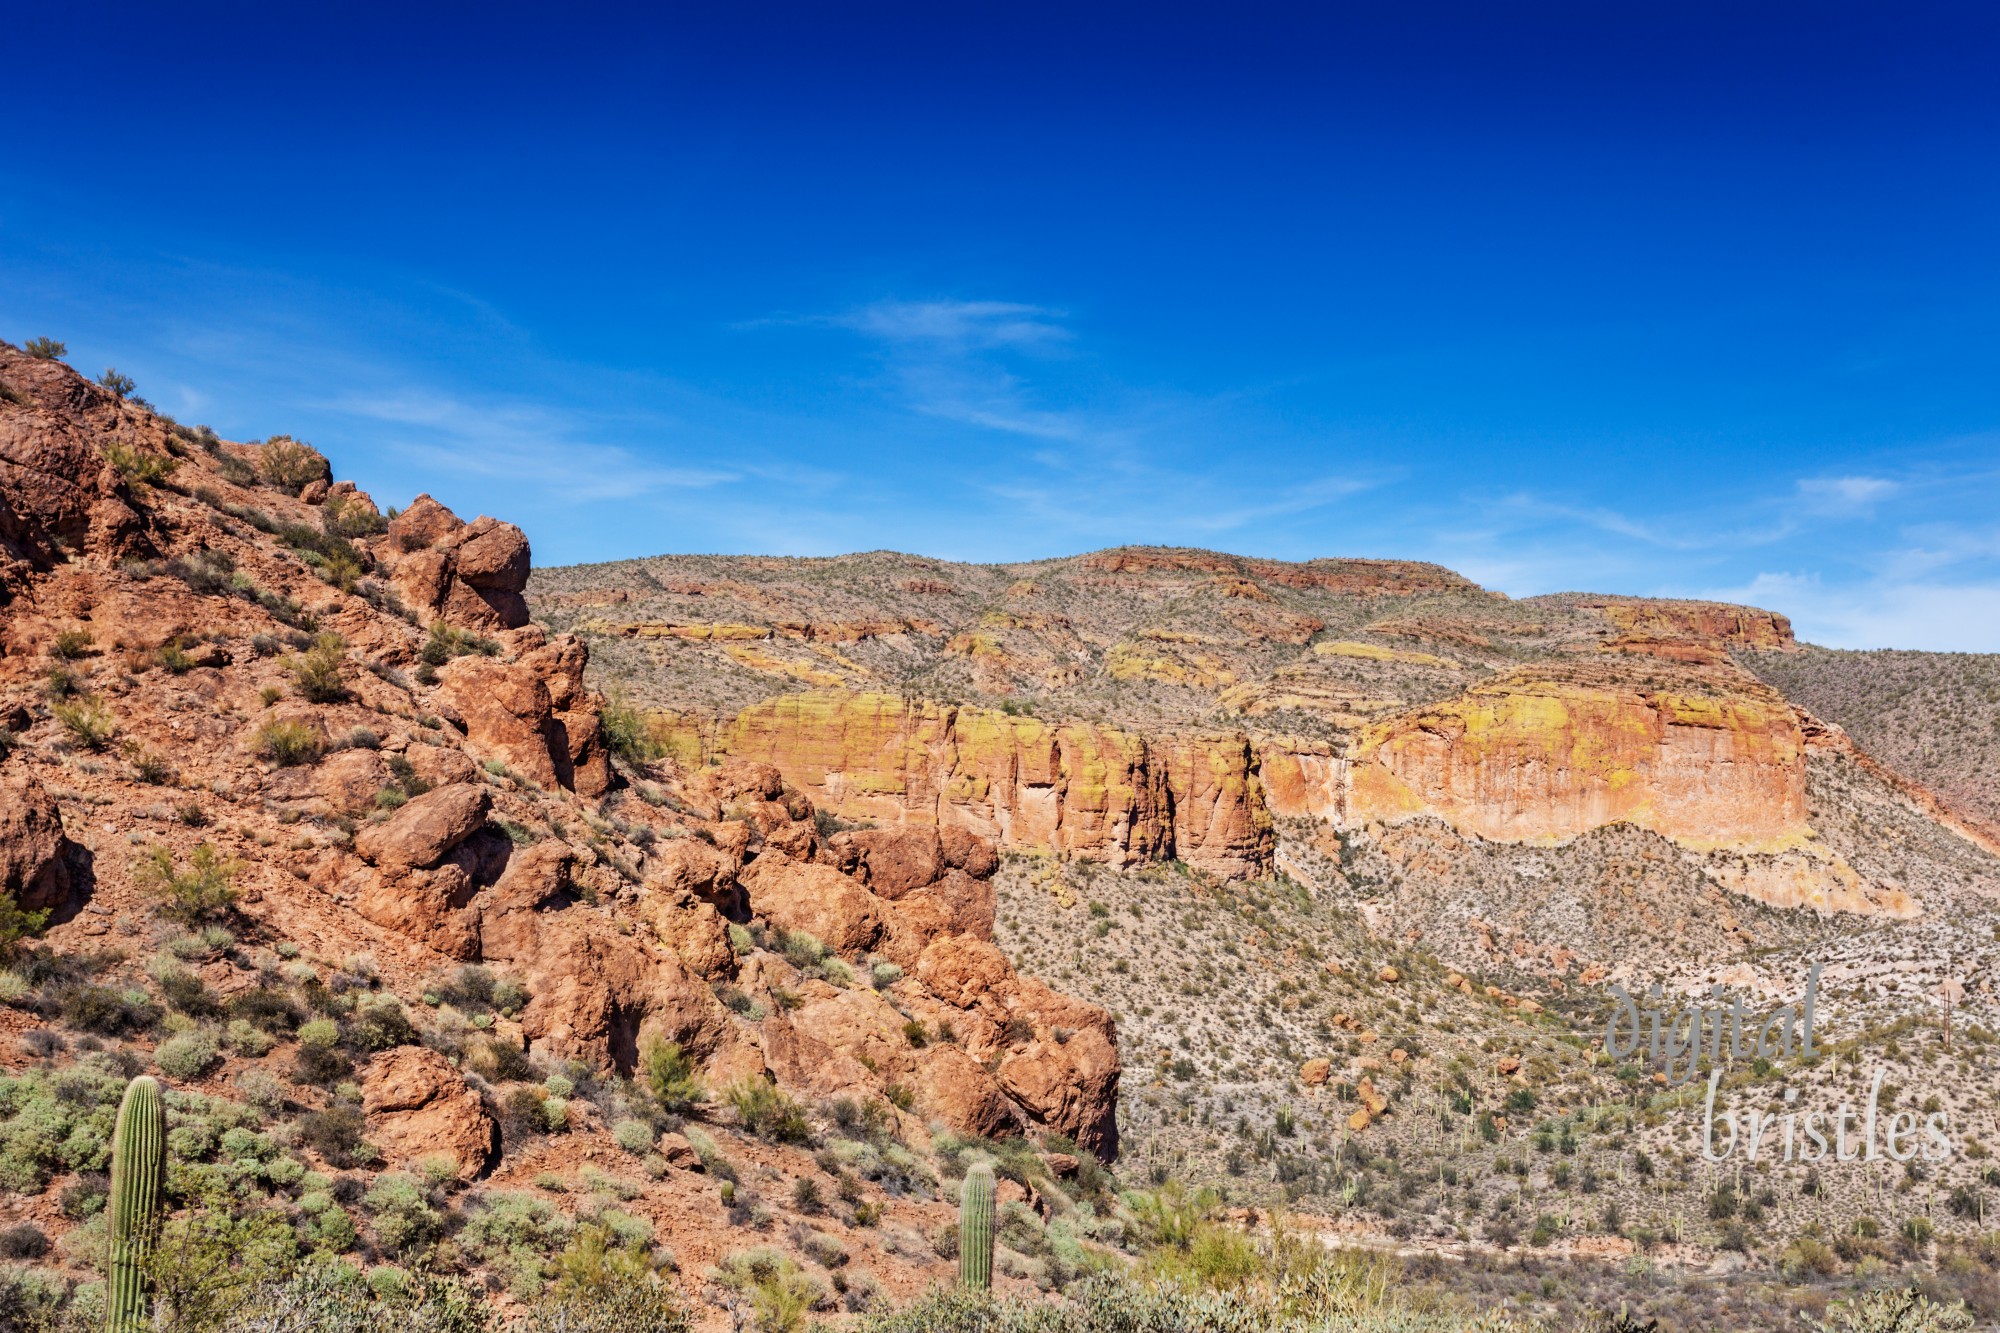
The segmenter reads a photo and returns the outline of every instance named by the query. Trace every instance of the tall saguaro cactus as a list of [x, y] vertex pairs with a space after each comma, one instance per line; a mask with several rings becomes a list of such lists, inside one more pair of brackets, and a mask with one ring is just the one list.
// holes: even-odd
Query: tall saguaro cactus
[[123, 1098], [114, 1132], [108, 1220], [110, 1239], [107, 1302], [107, 1333], [138, 1333], [148, 1325], [144, 1275], [145, 1260], [154, 1237], [165, 1182], [166, 1130], [161, 1084], [151, 1076], [140, 1076], [131, 1081]]
[[978, 1162], [967, 1171], [962, 1185], [960, 1205], [960, 1277], [962, 1285], [971, 1289], [986, 1290], [991, 1288], [995, 1230], [995, 1178], [991, 1163]]

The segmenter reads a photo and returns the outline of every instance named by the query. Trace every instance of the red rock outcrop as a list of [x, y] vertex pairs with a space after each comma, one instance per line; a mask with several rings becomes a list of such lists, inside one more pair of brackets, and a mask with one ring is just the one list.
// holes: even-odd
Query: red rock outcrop
[[0, 774], [0, 893], [13, 900], [22, 910], [33, 911], [57, 907], [67, 896], [71, 885], [67, 856], [71, 850], [55, 799], [31, 775]]
[[394, 584], [407, 600], [424, 612], [456, 625], [483, 630], [510, 629], [528, 624], [529, 616], [523, 594], [532, 560], [528, 540], [518, 527], [483, 516], [468, 524], [425, 493], [388, 525], [391, 544], [397, 553], [392, 564]]
[[469, 1180], [485, 1172], [498, 1147], [497, 1127], [478, 1096], [441, 1053], [421, 1047], [406, 1046], [379, 1053], [370, 1062], [362, 1078], [363, 1110], [368, 1122], [368, 1139], [392, 1166], [408, 1168], [433, 1155], [444, 1155], [454, 1163], [459, 1178]]
[[[718, 1090], [738, 1077], [776, 1078], [797, 1094], [836, 1086], [885, 1104], [898, 1077], [915, 1099], [905, 1127], [917, 1137], [932, 1118], [966, 1131], [1062, 1130], [1108, 1154], [1114, 1150], [1117, 1065], [1109, 1016], [1016, 976], [996, 951], [992, 994], [939, 997], [919, 978], [940, 942], [983, 941], [992, 929], [994, 849], [963, 829], [879, 830], [820, 838], [812, 802], [771, 765], [650, 766], [627, 788], [612, 762], [582, 643], [520, 623], [529, 547], [518, 530], [486, 518], [466, 525], [426, 496], [378, 532], [373, 501], [345, 481], [264, 480], [262, 451], [179, 426], [0, 343], [0, 582], [11, 600], [0, 622], [0, 723], [17, 742], [0, 749], [0, 888], [28, 908], [81, 898], [86, 911], [52, 927], [61, 948], [158, 909], [142, 841], [185, 866], [203, 842], [236, 865], [240, 938], [303, 943], [320, 960], [366, 957], [369, 977], [411, 1003], [459, 963], [481, 963], [527, 997], [477, 1040], [522, 1043], [530, 1057], [631, 1070], [652, 1037], [680, 1042]], [[469, 1178], [488, 1164], [494, 1127], [477, 1094], [434, 1052], [410, 1045], [375, 1054], [362, 1077], [369, 1136], [394, 1166], [443, 1150]], [[101, 720], [72, 733], [47, 705], [42, 679], [55, 661]], [[44, 788], [34, 774], [90, 746], [106, 752]], [[832, 954], [808, 975], [789, 933], [812, 932]], [[91, 825], [96, 857], [64, 839], [63, 814]], [[305, 682], [308, 634], [332, 655], [332, 670]], [[433, 618], [491, 637], [431, 636]], [[756, 998], [733, 1009], [717, 996], [727, 982]], [[849, 1041], [886, 1053], [872, 1070]]]

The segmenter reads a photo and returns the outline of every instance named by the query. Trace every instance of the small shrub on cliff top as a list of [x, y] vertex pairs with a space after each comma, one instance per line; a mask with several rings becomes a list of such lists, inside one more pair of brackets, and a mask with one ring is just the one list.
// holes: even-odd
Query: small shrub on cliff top
[[227, 914], [237, 899], [234, 881], [242, 866], [240, 861], [223, 859], [212, 845], [203, 842], [192, 851], [187, 869], [178, 869], [171, 851], [165, 847], [156, 847], [134, 869], [134, 879], [168, 899], [163, 911], [171, 918], [192, 926]]
[[135, 381], [129, 376], [124, 374], [113, 367], [107, 367], [96, 382], [99, 386], [111, 392], [121, 399], [128, 397], [136, 387]]
[[45, 337], [36, 337], [23, 344], [23, 351], [32, 358], [43, 360], [56, 360], [65, 356], [68, 350], [65, 343]]
[[258, 470], [264, 481], [277, 489], [296, 495], [314, 481], [331, 481], [332, 476], [329, 461], [309, 445], [284, 435], [276, 435], [263, 445], [258, 460]]

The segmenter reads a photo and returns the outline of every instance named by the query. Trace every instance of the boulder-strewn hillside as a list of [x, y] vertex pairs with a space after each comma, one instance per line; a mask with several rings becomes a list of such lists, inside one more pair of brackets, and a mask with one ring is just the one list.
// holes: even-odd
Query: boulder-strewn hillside
[[[169, 1082], [178, 1201], [270, 1231], [257, 1243], [400, 1263], [420, 1254], [526, 1300], [576, 1252], [679, 1263], [683, 1287], [721, 1307], [750, 1301], [759, 1282], [802, 1282], [825, 1308], [919, 1290], [952, 1270], [931, 1245], [967, 1144], [1032, 1136], [1015, 1172], [1072, 1262], [1098, 1222], [1105, 1177], [1088, 1156], [1116, 1153], [1119, 1059], [1108, 1013], [1018, 974], [992, 942], [996, 858], [990, 844], [958, 828], [845, 829], [768, 763], [652, 764], [632, 725], [589, 686], [586, 644], [528, 622], [529, 543], [509, 523], [462, 520], [428, 496], [392, 516], [297, 441], [226, 442], [88, 382], [64, 365], [0, 344], [0, 881], [7, 948], [0, 991], [0, 1231], [54, 1241], [50, 1272], [85, 1276], [100, 1263], [108, 1118], [124, 1076], [154, 1068]], [[792, 1257], [724, 1281], [730, 1254], [760, 1245]], [[1017, 1257], [1009, 1272], [1047, 1277], [1044, 1263]]]

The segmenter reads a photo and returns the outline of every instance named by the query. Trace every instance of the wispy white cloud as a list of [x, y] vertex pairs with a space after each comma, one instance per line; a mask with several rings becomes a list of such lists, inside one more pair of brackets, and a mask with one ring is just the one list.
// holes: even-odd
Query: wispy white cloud
[[1899, 482], [1882, 477], [1856, 475], [1800, 479], [1797, 484], [1798, 496], [1808, 505], [1824, 512], [1845, 513], [1867, 510], [1878, 503], [1898, 494], [1903, 488]]
[[390, 442], [416, 461], [444, 470], [518, 481], [573, 503], [636, 498], [660, 490], [705, 488], [740, 479], [740, 471], [715, 468], [660, 466], [626, 447], [579, 438], [580, 419], [528, 404], [476, 403], [451, 395], [418, 388], [382, 394], [354, 394], [314, 403], [317, 409], [404, 428], [410, 432]]
[[1070, 342], [1074, 335], [1063, 323], [1064, 311], [1017, 302], [942, 300], [914, 301], [882, 300], [840, 315], [826, 317], [824, 322], [888, 342], [967, 350], [1018, 349], [1045, 349]]
[[1828, 647], [1866, 649], [1890, 647], [1939, 651], [2000, 652], [2000, 586], [1981, 584], [1955, 586], [1931, 582], [1870, 581], [1859, 584], [1831, 584], [1815, 573], [1761, 572], [1745, 584], [1702, 590], [1701, 596], [1765, 607], [1788, 614], [1800, 639]]

